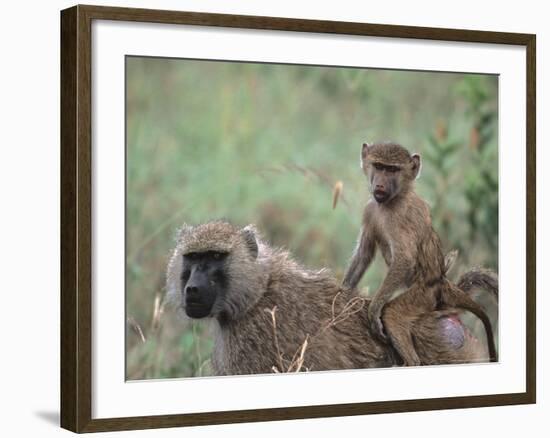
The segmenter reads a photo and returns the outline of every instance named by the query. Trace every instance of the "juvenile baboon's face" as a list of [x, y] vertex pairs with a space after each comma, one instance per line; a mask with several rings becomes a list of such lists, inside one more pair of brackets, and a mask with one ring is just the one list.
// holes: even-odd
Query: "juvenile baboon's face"
[[208, 251], [204, 252], [191, 252], [182, 255], [183, 259], [181, 278], [181, 292], [182, 306], [188, 316], [192, 318], [203, 318], [211, 315], [213, 307], [216, 301], [222, 299], [227, 287], [227, 276], [225, 266], [225, 262], [229, 253], [214, 251]]
[[410, 155], [408, 151], [400, 145], [389, 143], [387, 144], [376, 144], [374, 145], [364, 144], [362, 150], [362, 167], [370, 183], [370, 190], [377, 203], [382, 204], [388, 202], [406, 190], [414, 179], [418, 176], [421, 163], [419, 154]]
[[399, 190], [402, 186], [402, 170], [400, 167], [392, 165], [388, 165], [378, 162], [372, 162], [368, 169], [368, 176], [370, 181], [371, 191], [375, 200], [379, 203], [384, 203], [394, 198], [398, 194]]

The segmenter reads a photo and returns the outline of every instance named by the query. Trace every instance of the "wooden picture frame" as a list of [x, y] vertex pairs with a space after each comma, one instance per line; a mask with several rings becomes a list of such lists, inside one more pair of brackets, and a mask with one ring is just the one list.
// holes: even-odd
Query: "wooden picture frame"
[[[310, 20], [283, 18], [88, 6], [76, 6], [61, 12], [61, 426], [75, 432], [90, 432], [310, 418], [506, 405], [535, 403], [536, 399], [536, 245], [535, 241], [536, 211], [535, 101], [536, 81], [535, 75], [536, 35], [526, 34]], [[92, 24], [93, 20], [104, 20], [252, 29], [413, 39], [523, 46], [526, 50], [526, 163], [526, 225], [526, 372], [525, 392], [408, 400], [355, 403], [185, 414], [140, 416], [119, 418], [92, 418], [92, 151], [92, 97], [91, 82], [92, 60]]]

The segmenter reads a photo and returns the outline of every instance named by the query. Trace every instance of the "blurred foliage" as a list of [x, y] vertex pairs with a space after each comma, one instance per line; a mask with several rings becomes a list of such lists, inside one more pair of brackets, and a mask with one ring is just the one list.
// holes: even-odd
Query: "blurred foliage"
[[[287, 247], [306, 266], [331, 268], [336, 276], [341, 277], [354, 247], [360, 225], [362, 209], [368, 197], [366, 181], [359, 168], [359, 152], [363, 141], [394, 140], [423, 156], [423, 170], [416, 189], [431, 204], [434, 223], [446, 249], [460, 248], [460, 257], [453, 272], [458, 273], [475, 264], [497, 269], [498, 221], [497, 77], [482, 75], [220, 62], [128, 57], [127, 62], [127, 224], [126, 310], [129, 321], [127, 333], [127, 379], [141, 379], [208, 375], [212, 339], [204, 324], [183, 325], [171, 311], [154, 304], [163, 291], [165, 269], [176, 229], [184, 222], [194, 224], [223, 217], [239, 225], [256, 224], [266, 239], [274, 245]], [[379, 256], [362, 281], [364, 290], [375, 291], [386, 271]], [[338, 180], [344, 184], [336, 209], [332, 209], [332, 190]]]

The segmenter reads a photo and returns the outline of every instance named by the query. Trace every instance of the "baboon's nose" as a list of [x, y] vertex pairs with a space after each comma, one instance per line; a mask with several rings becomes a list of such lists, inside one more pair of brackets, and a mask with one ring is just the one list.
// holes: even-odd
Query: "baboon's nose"
[[186, 297], [187, 301], [196, 301], [199, 297], [199, 289], [197, 286], [193, 285], [188, 285], [185, 290], [186, 292]]

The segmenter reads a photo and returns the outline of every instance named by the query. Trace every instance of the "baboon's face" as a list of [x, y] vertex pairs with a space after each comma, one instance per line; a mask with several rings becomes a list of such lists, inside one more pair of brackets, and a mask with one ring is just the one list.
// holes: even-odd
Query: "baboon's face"
[[183, 255], [183, 267], [181, 275], [181, 291], [182, 305], [188, 317], [195, 318], [203, 318], [212, 315], [212, 310], [215, 302], [223, 297], [227, 287], [228, 282], [225, 265], [228, 253], [215, 251], [207, 251], [205, 252], [191, 252]]
[[184, 225], [179, 232], [176, 245], [167, 268], [167, 281], [166, 285], [167, 301], [177, 305], [186, 316], [192, 318], [201, 318], [212, 317], [225, 324], [240, 317], [254, 307], [265, 291], [268, 273], [259, 259], [260, 248], [254, 227], [250, 226], [241, 229], [223, 221], [214, 221], [194, 226]]
[[418, 177], [421, 166], [421, 162], [420, 155], [416, 154], [410, 155], [408, 151], [400, 145], [391, 143], [370, 145], [366, 143], [362, 145], [361, 156], [361, 165], [370, 182], [371, 192], [377, 203], [382, 204], [390, 201], [401, 193], [406, 191], [414, 179]]
[[371, 191], [376, 202], [382, 204], [394, 198], [399, 192], [403, 184], [403, 173], [401, 167], [393, 165], [388, 165], [377, 162], [370, 163], [368, 175], [370, 180]]

